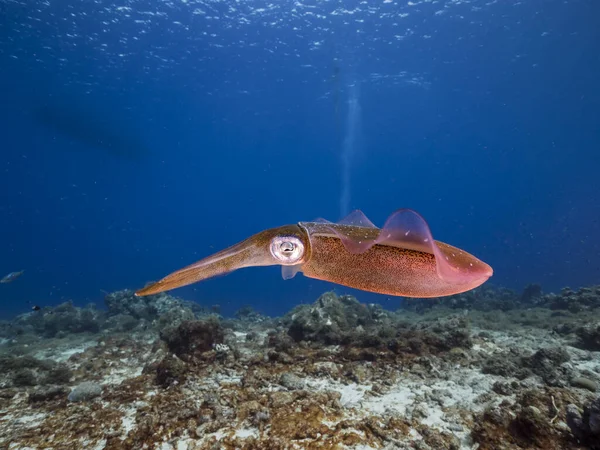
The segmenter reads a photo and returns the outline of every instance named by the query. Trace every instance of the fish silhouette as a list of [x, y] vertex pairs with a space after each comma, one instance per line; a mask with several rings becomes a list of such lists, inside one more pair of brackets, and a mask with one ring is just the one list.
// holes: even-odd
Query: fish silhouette
[[16, 272], [12, 272], [8, 274], [1, 279], [0, 278], [0, 283], [10, 283], [14, 281], [21, 276], [24, 272], [24, 270], [23, 270]]

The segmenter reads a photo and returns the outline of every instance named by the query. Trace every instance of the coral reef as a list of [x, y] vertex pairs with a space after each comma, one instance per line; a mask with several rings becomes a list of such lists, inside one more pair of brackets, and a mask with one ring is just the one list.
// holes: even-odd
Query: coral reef
[[[599, 314], [587, 300], [598, 291], [582, 290], [557, 296], [579, 304], [587, 304], [589, 309], [549, 308], [557, 303], [537, 286], [529, 286], [520, 296], [505, 290], [484, 289], [449, 300], [435, 300], [420, 308], [410, 301], [396, 312], [361, 303], [353, 296], [325, 293], [312, 304], [299, 306], [280, 319], [267, 318], [245, 307], [232, 319], [223, 320], [212, 308], [203, 309], [164, 294], [138, 301], [128, 290], [107, 295], [107, 311], [63, 305], [24, 315], [0, 327], [12, 336], [0, 345], [0, 448], [210, 450], [215, 449], [402, 449], [511, 450], [516, 448], [545, 450], [600, 449], [600, 400], [597, 392], [600, 381], [600, 355], [595, 347]], [[77, 324], [54, 332], [52, 321], [72, 320]], [[479, 301], [495, 308], [492, 312], [480, 306]], [[44, 320], [44, 314], [56, 315], [59, 319]]]
[[488, 311], [496, 310], [505, 311], [512, 309], [518, 308], [520, 304], [520, 296], [515, 292], [509, 289], [503, 288], [497, 288], [488, 283], [480, 287], [467, 292], [442, 298], [422, 299], [403, 299], [402, 308], [422, 313], [429, 309], [441, 306], [452, 309]]
[[169, 325], [175, 325], [184, 320], [192, 320], [198, 315], [206, 314], [206, 310], [196, 303], [181, 300], [164, 293], [150, 296], [135, 296], [133, 291], [129, 290], [123, 290], [105, 295], [105, 304], [108, 310], [109, 316], [114, 316], [121, 315], [125, 317], [131, 317], [136, 320], [144, 320], [148, 322], [158, 321], [162, 326]]
[[69, 334], [78, 333], [97, 333], [103, 325], [106, 313], [97, 309], [93, 304], [89, 305], [85, 308], [81, 308], [73, 306], [72, 302], [66, 302], [54, 307], [47, 307], [43, 308], [39, 311], [34, 311], [21, 315], [12, 323], [11, 335], [18, 335], [30, 333], [42, 336], [47, 338], [56, 337], [63, 337]]
[[466, 318], [457, 316], [440, 318], [431, 323], [412, 323], [404, 321], [399, 316], [391, 314], [375, 304], [363, 305], [354, 296], [338, 296], [332, 292], [324, 293], [313, 305], [302, 305], [297, 307], [282, 319], [289, 336], [296, 342], [318, 343], [328, 345], [344, 345], [354, 348], [377, 348], [381, 350], [391, 350], [397, 353], [408, 352], [417, 354], [432, 353], [448, 350], [457, 347], [470, 347], [471, 341]]
[[560, 293], [552, 293], [544, 294], [540, 285], [532, 284], [526, 286], [520, 295], [510, 289], [495, 287], [489, 283], [471, 291], [443, 298], [425, 299], [405, 299], [402, 304], [402, 308], [422, 313], [432, 308], [441, 307], [452, 309], [487, 311], [492, 311], [496, 310], [505, 311], [535, 307], [557, 310], [567, 311], [575, 313], [600, 309], [600, 286], [583, 287], [575, 291], [567, 287], [562, 289]]
[[585, 311], [591, 311], [600, 308], [600, 286], [593, 286], [591, 287], [584, 287], [574, 291], [567, 287], [562, 289], [559, 294], [550, 294], [540, 297], [536, 303], [540, 306], [555, 310], [567, 310], [574, 313]]
[[101, 332], [130, 332], [136, 330], [141, 330], [151, 327], [159, 330], [169, 326], [174, 326], [183, 321], [187, 321], [214, 314], [214, 308], [204, 308], [193, 302], [186, 301], [164, 294], [142, 297], [135, 296], [133, 291], [123, 290], [105, 295], [105, 302], [106, 310], [98, 309], [94, 304], [90, 304], [83, 308], [74, 306], [72, 302], [65, 302], [54, 307], [45, 307], [37, 311], [32, 311], [21, 315], [11, 322], [0, 322], [0, 338], [13, 339], [17, 336], [31, 336], [47, 338], [62, 338], [74, 334], [97, 334]]

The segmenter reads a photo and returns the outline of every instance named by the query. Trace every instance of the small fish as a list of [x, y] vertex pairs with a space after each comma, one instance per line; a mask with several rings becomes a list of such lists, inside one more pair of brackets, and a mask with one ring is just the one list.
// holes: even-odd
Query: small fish
[[40, 311], [41, 309], [41, 307], [37, 305], [32, 306], [32, 311]]
[[8, 274], [1, 279], [0, 278], [0, 283], [8, 283], [12, 282], [21, 276], [24, 272], [24, 270], [23, 270], [16, 272], [12, 272]]
[[365, 291], [388, 295], [422, 298], [446, 296], [470, 290], [484, 283], [494, 273], [490, 266], [463, 250], [433, 239], [428, 224], [417, 212], [407, 209], [400, 209], [392, 214], [380, 230], [361, 211], [356, 210], [336, 224], [322, 219], [311, 222], [301, 222], [263, 231], [233, 246], [177, 271], [135, 293], [139, 296], [150, 295], [184, 286], [246, 267], [258, 266], [281, 265], [283, 279], [291, 279], [299, 272], [308, 277], [327, 281]]

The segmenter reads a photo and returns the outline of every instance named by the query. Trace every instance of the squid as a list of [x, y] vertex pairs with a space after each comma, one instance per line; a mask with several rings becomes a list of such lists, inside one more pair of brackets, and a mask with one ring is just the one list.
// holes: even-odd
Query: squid
[[150, 295], [174, 289], [247, 267], [281, 265], [283, 279], [291, 279], [300, 271], [305, 276], [365, 291], [394, 296], [421, 298], [441, 297], [465, 292], [481, 285], [492, 276], [493, 270], [489, 265], [463, 250], [442, 242], [434, 240], [427, 222], [415, 211], [408, 209], [399, 209], [390, 215], [382, 228], [378, 228], [359, 210], [355, 210], [337, 224], [321, 219], [273, 228], [258, 233], [241, 242], [170, 274], [164, 278], [137, 291], [138, 296]]

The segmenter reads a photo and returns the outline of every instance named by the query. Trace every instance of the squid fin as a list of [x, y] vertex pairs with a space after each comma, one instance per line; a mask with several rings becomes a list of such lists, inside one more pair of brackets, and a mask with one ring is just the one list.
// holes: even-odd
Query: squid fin
[[[435, 255], [437, 275], [443, 280], [455, 284], [460, 284], [469, 281], [470, 275], [461, 270], [460, 264], [453, 259], [460, 255], [454, 253], [443, 252], [434, 240], [428, 224], [422, 216], [416, 212], [410, 209], [399, 209], [389, 216], [377, 239], [377, 244], [385, 244], [421, 252], [429, 253]], [[457, 249], [457, 253], [463, 252]]]
[[297, 273], [301, 270], [301, 265], [293, 265], [291, 266], [282, 266], [282, 277], [285, 281], [286, 280], [294, 278]]
[[377, 244], [386, 245], [431, 254], [435, 256], [437, 275], [444, 281], [455, 284], [469, 282], [472, 277], [469, 269], [462, 266], [460, 260], [463, 252], [459, 249], [445, 248], [443, 252], [433, 238], [429, 226], [423, 217], [411, 209], [399, 209], [389, 216], [383, 227], [379, 229], [359, 210], [354, 211], [339, 222], [328, 227], [342, 242], [345, 248], [349, 253], [356, 254], [364, 253]]
[[360, 227], [377, 228], [367, 217], [361, 210], [354, 210], [341, 220], [337, 224], [344, 225], [348, 225]]
[[344, 246], [349, 253], [356, 254], [364, 253], [376, 244], [379, 230], [366, 216], [361, 210], [354, 210], [339, 222], [328, 227], [342, 242]]

